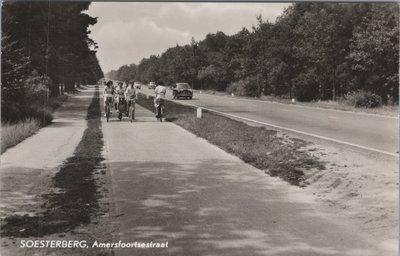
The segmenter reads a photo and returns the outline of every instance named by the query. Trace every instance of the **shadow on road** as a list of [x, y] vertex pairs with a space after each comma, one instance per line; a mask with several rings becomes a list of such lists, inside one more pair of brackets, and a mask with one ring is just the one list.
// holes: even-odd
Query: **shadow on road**
[[[169, 249], [141, 249], [140, 255], [219, 255], [223, 256], [240, 255], [308, 255], [378, 255], [367, 244], [363, 244], [358, 234], [354, 234], [345, 227], [334, 224], [319, 215], [310, 204], [302, 201], [295, 191], [301, 191], [296, 188], [292, 191], [285, 191], [286, 183], [272, 182], [266, 186], [265, 180], [251, 172], [249, 173], [246, 165], [241, 166], [236, 162], [210, 159], [199, 162], [184, 162], [180, 165], [167, 162], [111, 162], [110, 166], [113, 171], [114, 192], [117, 214], [116, 224], [120, 226], [120, 232], [114, 240], [128, 242], [140, 241], [147, 242], [162, 242], [169, 241]], [[116, 255], [132, 255], [132, 249], [118, 249]]]

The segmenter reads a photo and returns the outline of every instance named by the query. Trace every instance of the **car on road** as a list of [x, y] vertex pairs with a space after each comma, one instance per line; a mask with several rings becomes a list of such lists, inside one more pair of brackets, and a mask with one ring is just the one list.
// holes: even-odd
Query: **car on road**
[[155, 89], [156, 85], [155, 82], [151, 82], [148, 84], [148, 88], [151, 89]]
[[176, 99], [181, 98], [192, 99], [193, 95], [193, 91], [188, 83], [175, 83], [175, 84], [173, 88], [173, 98]]
[[141, 83], [138, 82], [134, 82], [134, 88], [139, 89], [141, 89]]

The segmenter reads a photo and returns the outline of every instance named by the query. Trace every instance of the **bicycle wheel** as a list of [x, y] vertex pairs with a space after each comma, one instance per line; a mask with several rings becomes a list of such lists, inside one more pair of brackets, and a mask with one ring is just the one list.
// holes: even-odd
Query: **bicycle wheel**
[[160, 123], [161, 122], [163, 121], [164, 111], [164, 106], [162, 105], [160, 105], [159, 115], [160, 119]]
[[133, 111], [134, 109], [132, 103], [129, 108], [129, 117], [131, 123], [133, 120]]
[[156, 116], [157, 120], [160, 120], [161, 116], [161, 112], [160, 109], [161, 109], [160, 105], [156, 107]]
[[110, 112], [110, 107], [108, 103], [107, 102], [106, 109], [106, 114], [107, 122], [109, 122]]

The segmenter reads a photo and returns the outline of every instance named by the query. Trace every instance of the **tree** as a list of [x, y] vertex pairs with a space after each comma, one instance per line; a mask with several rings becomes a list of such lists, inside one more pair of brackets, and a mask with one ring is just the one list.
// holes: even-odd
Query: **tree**
[[356, 77], [353, 82], [355, 83], [355, 89], [363, 89], [378, 93], [386, 103], [390, 99], [398, 102], [398, 89], [399, 81], [398, 77], [399, 57], [399, 52], [398, 48], [399, 42], [399, 9], [398, 5], [388, 4], [375, 4], [364, 18], [361, 24], [355, 28], [354, 34], [351, 40], [350, 51], [348, 58], [351, 62], [351, 67], [355, 72]]
[[[35, 86], [44, 86], [48, 88], [51, 96], [59, 95], [59, 84], [66, 84], [68, 89], [73, 89], [74, 83], [93, 83], [98, 81], [103, 75], [96, 56], [97, 45], [89, 36], [90, 32], [88, 28], [98, 20], [82, 12], [89, 8], [89, 2], [29, 2], [18, 2], [6, 1], [2, 7], [2, 100], [2, 116], [7, 117], [8, 112], [29, 112], [30, 104], [20, 95], [29, 95], [30, 91], [35, 90]], [[7, 102], [9, 98], [15, 99], [11, 102]], [[26, 83], [28, 76], [30, 82]], [[32, 82], [40, 80], [40, 83]], [[13, 97], [17, 95], [22, 97]]]
[[54, 87], [50, 88], [52, 94], [58, 94], [58, 83], [64, 83], [67, 85], [67, 89], [72, 89], [74, 82], [81, 82], [96, 81], [103, 75], [95, 55], [96, 43], [89, 36], [90, 32], [87, 27], [96, 23], [97, 19], [81, 12], [88, 9], [90, 2], [74, 2], [76, 3], [54, 2], [5, 2], [2, 10], [3, 30], [3, 34], [10, 37], [12, 41], [16, 41], [22, 46], [25, 57], [30, 58], [29, 69], [29, 73], [35, 69], [40, 74], [48, 75], [54, 82]]
[[213, 64], [209, 65], [209, 66], [201, 68], [198, 73], [197, 77], [201, 82], [203, 86], [201, 86], [205, 89], [210, 88], [219, 89], [223, 89], [218, 87], [223, 83], [222, 79], [226, 76], [225, 72], [227, 72], [223, 69]]
[[24, 81], [27, 77], [27, 72], [29, 63], [29, 59], [23, 55], [23, 48], [19, 47], [17, 42], [10, 40], [10, 37], [4, 36], [2, 38], [2, 43], [1, 47], [2, 51], [1, 68], [2, 66], [1, 83], [2, 83], [1, 90], [1, 100], [2, 116], [3, 120], [9, 120], [16, 114], [18, 109], [20, 109], [23, 102], [15, 102], [15, 99], [22, 99], [24, 95]]
[[160, 56], [152, 56], [141, 61], [137, 69], [137, 76], [144, 80], [162, 79], [168, 84], [179, 81], [191, 82], [197, 85], [201, 82], [202, 87], [222, 91], [243, 87], [240, 91], [252, 95], [260, 95], [261, 93], [283, 97], [296, 97], [304, 101], [319, 100], [337, 100], [337, 97], [343, 97], [347, 92], [362, 89], [377, 93], [385, 100], [398, 101], [399, 35], [399, 24], [398, 20], [399, 6], [394, 3], [383, 4], [365, 3], [302, 3], [291, 4], [277, 19], [275, 23], [264, 21], [260, 15], [256, 17], [257, 23], [251, 31], [244, 29], [233, 35], [229, 36], [220, 31], [214, 34], [210, 33], [204, 39], [197, 42], [193, 37], [189, 45], [170, 47]]

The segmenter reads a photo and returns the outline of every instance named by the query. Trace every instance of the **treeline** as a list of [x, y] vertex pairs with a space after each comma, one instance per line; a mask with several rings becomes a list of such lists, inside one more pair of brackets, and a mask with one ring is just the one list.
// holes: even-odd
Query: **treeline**
[[353, 92], [364, 92], [369, 95], [377, 95], [382, 102], [398, 102], [399, 38], [399, 7], [397, 3], [295, 3], [284, 11], [275, 23], [262, 20], [261, 16], [257, 17], [258, 24], [250, 31], [244, 28], [236, 34], [229, 36], [221, 32], [207, 35], [205, 39], [196, 42], [193, 38], [191, 44], [170, 48], [160, 56], [151, 56], [142, 60], [138, 65], [125, 65], [106, 74], [109, 78], [119, 80], [135, 79], [143, 82], [162, 80], [168, 84], [174, 82], [189, 82], [196, 88], [232, 92], [237, 94], [257, 97], [262, 94], [284, 97], [294, 97], [301, 101], [337, 99]]
[[59, 86], [63, 85], [66, 90], [72, 90], [76, 84], [94, 83], [103, 76], [96, 54], [97, 45], [89, 36], [90, 32], [88, 27], [96, 23], [97, 19], [82, 12], [88, 9], [90, 2], [35, 2], [31, 1], [25, 2], [15, 2], [7, 1], [2, 4], [2, 55], [1, 59], [2, 71], [1, 81], [2, 105], [2, 120], [17, 120], [34, 115], [34, 105], [43, 104], [43, 97], [60, 95]]

